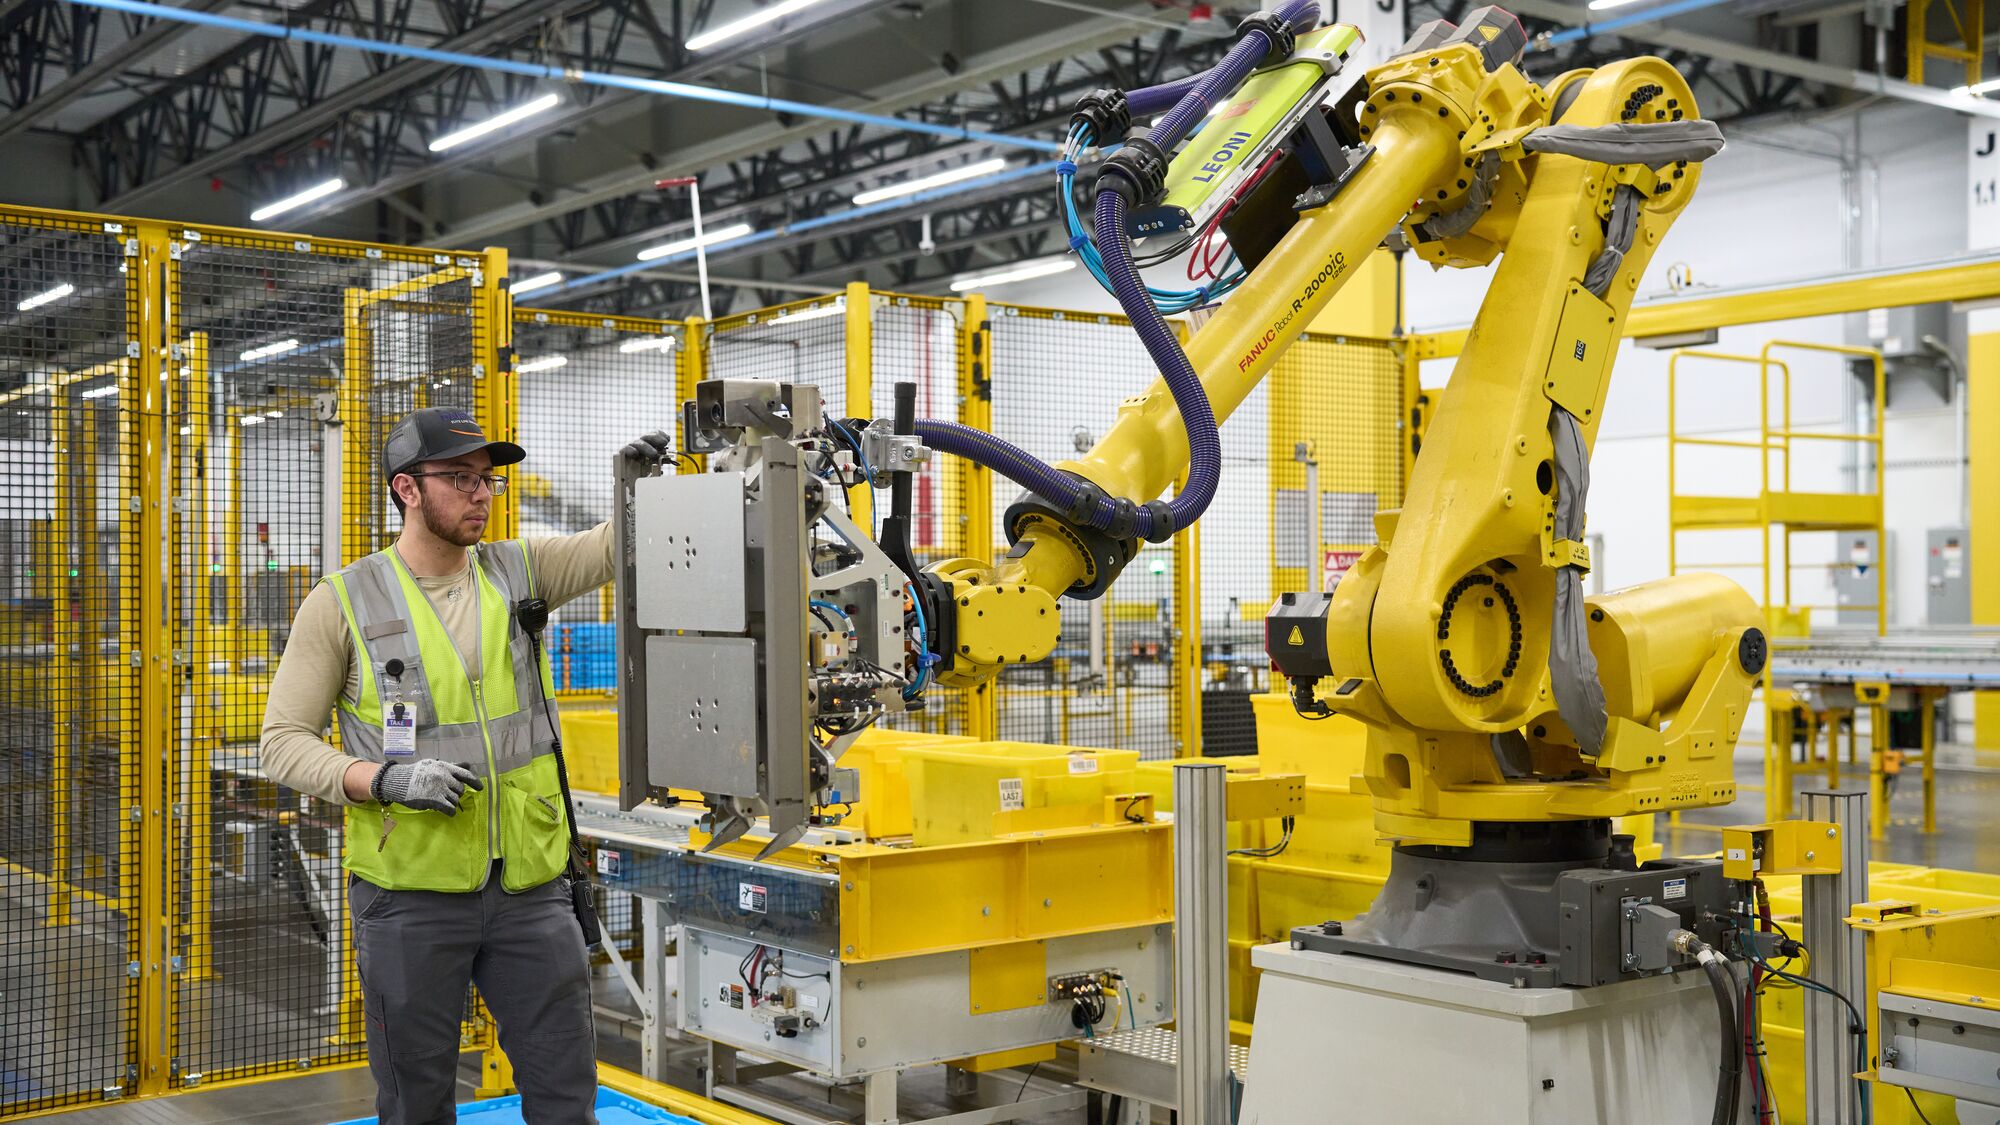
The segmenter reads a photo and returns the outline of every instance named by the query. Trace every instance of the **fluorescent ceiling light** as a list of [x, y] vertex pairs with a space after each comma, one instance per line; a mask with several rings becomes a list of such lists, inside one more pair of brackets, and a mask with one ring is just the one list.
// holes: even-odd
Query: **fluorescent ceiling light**
[[[754, 229], [747, 223], [736, 223], [711, 231], [705, 232], [699, 241], [700, 246], [711, 246], [741, 238], [752, 233]], [[693, 250], [697, 248], [697, 239], [690, 237], [642, 250], [637, 255], [638, 260], [648, 261]]]
[[795, 323], [820, 319], [845, 313], [844, 301], [837, 301], [830, 304], [810, 307], [782, 313], [771, 320], [770, 324]]
[[625, 341], [618, 346], [621, 353], [630, 354], [656, 350], [666, 352], [673, 350], [677, 345], [677, 339], [671, 335], [662, 337], [642, 338]]
[[264, 420], [262, 415], [245, 415], [239, 419], [240, 426], [249, 426], [261, 424]]
[[84, 399], [93, 399], [118, 394], [118, 387], [114, 384], [104, 386], [81, 392], [80, 397]]
[[239, 357], [242, 362], [252, 362], [294, 350], [301, 346], [297, 338], [289, 338], [243, 351]]
[[997, 172], [1006, 167], [1006, 158], [995, 158], [966, 165], [928, 176], [858, 193], [852, 199], [853, 204], [859, 206], [911, 194]]
[[525, 278], [510, 285], [510, 295], [518, 295], [542, 289], [560, 283], [565, 275], [558, 271], [549, 271]]
[[950, 288], [954, 291], [959, 292], [995, 286], [1065, 272], [1075, 267], [1075, 259], [1064, 258], [1032, 263], [1002, 271], [952, 281]]
[[74, 285], [67, 283], [63, 283], [43, 292], [24, 299], [17, 304], [17, 311], [25, 312], [64, 298], [74, 293]]
[[1984, 81], [1970, 86], [1960, 86], [1953, 89], [1952, 94], [1978, 96], [2000, 88], [2000, 79]]
[[283, 416], [283, 412], [280, 410], [273, 410], [265, 412], [264, 417], [269, 418], [278, 418]]
[[554, 107], [560, 103], [559, 95], [550, 93], [484, 120], [433, 140], [427, 146], [430, 152], [442, 152], [520, 122]]
[[820, 0], [782, 0], [757, 12], [695, 36], [686, 41], [685, 48], [690, 51], [699, 51], [730, 40], [757, 28], [784, 18], [810, 7]]
[[1636, 2], [1636, 0], [1591, 0], [1588, 6], [1590, 10], [1602, 10], [1624, 6]]
[[530, 373], [556, 369], [565, 366], [568, 361], [565, 355], [552, 355], [520, 363], [517, 367], [517, 373]]
[[336, 177], [316, 185], [297, 194], [266, 205], [252, 212], [250, 218], [255, 223], [315, 201], [342, 190], [346, 186], [343, 179]]

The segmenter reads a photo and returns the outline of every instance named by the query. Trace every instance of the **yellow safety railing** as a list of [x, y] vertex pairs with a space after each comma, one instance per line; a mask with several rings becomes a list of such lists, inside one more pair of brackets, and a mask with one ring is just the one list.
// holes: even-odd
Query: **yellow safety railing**
[[[1668, 573], [1692, 567], [1724, 571], [1755, 571], [1769, 630], [1779, 634], [1802, 634], [1809, 626], [1811, 609], [1832, 606], [1799, 605], [1794, 596], [1793, 571], [1808, 566], [1819, 569], [1852, 564], [1804, 564], [1796, 561], [1795, 538], [1798, 534], [1850, 530], [1871, 530], [1877, 538], [1876, 595], [1874, 603], [1841, 605], [1842, 610], [1873, 612], [1879, 631], [1886, 629], [1886, 567], [1880, 564], [1886, 547], [1882, 524], [1882, 370], [1879, 350], [1783, 341], [1771, 341], [1756, 355], [1697, 349], [1681, 349], [1669, 356], [1667, 439], [1669, 511]], [[1801, 429], [1792, 424], [1792, 368], [1773, 353], [1785, 349], [1874, 358], [1875, 393], [1873, 430], [1857, 433]], [[1758, 370], [1759, 415], [1754, 437], [1693, 436], [1682, 431], [1680, 389], [1683, 360], [1753, 366]], [[1798, 490], [1793, 486], [1794, 445], [1805, 442], [1846, 443], [1873, 449], [1873, 488], [1848, 493]], [[1678, 482], [1685, 449], [1740, 451], [1757, 456], [1756, 492], [1746, 495], [1684, 492]], [[1680, 534], [1691, 531], [1754, 531], [1758, 537], [1757, 560], [1709, 559], [1689, 562], [1681, 557]], [[1783, 562], [1774, 561], [1772, 530], [1782, 537]], [[1774, 421], [1771, 401], [1774, 383], [1780, 404]]]

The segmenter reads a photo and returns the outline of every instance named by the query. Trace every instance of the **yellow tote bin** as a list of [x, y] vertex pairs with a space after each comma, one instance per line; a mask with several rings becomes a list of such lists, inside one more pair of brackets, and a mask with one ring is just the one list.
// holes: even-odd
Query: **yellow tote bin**
[[912, 835], [911, 791], [906, 774], [905, 751], [914, 746], [965, 746], [975, 743], [971, 737], [872, 727], [861, 735], [839, 758], [838, 767], [855, 769], [859, 776], [859, 795], [843, 825], [860, 831], [871, 840]]
[[911, 746], [902, 750], [909, 786], [915, 845], [928, 846], [992, 839], [994, 817], [1002, 812], [1063, 806], [1100, 806], [1106, 795], [1136, 792], [1137, 750], [1092, 750], [1013, 742], [990, 742], [956, 746]]

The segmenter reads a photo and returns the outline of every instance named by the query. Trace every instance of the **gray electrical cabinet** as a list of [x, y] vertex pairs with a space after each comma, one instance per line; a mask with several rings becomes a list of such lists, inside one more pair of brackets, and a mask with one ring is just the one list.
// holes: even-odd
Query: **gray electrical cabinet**
[[1836, 607], [1835, 622], [1844, 625], [1873, 625], [1878, 621], [1876, 567], [1882, 564], [1883, 553], [1880, 549], [1874, 531], [1842, 531], [1835, 533], [1835, 557], [1832, 570]]
[[1969, 536], [1965, 528], [1931, 528], [1927, 534], [1926, 569], [1926, 623], [1933, 626], [1963, 625], [1971, 623], [1971, 566]]

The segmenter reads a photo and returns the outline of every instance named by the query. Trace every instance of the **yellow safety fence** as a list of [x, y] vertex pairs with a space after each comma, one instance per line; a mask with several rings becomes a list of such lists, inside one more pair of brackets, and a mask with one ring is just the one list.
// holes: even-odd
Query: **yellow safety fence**
[[[299, 603], [323, 572], [386, 543], [396, 526], [376, 467], [381, 440], [393, 418], [418, 405], [471, 407], [496, 436], [513, 436], [504, 252], [450, 253], [162, 222], [0, 207], [0, 306], [14, 312], [0, 327], [0, 684], [0, 788], [0, 958], [8, 1016], [0, 1026], [0, 1118], [356, 1063], [364, 1057], [340, 863], [340, 811], [270, 782], [255, 747], [269, 683]], [[488, 1026], [468, 996], [467, 1045], [484, 1045]]]

